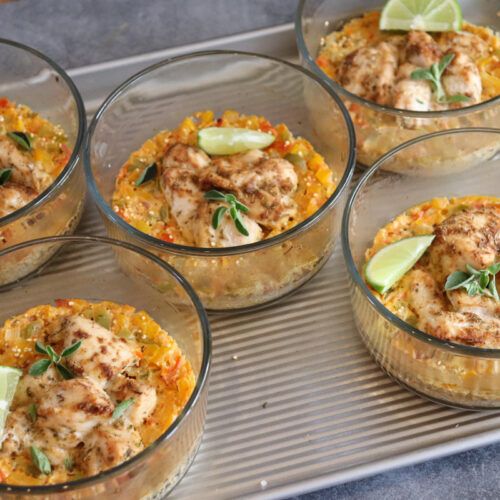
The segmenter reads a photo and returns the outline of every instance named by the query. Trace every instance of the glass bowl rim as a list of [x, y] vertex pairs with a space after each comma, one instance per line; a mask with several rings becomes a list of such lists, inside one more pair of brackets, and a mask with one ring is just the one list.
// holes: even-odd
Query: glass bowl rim
[[325, 82], [346, 99], [376, 111], [386, 113], [395, 116], [422, 118], [448, 118], [465, 115], [486, 109], [492, 107], [496, 104], [500, 104], [500, 95], [491, 98], [473, 105], [461, 108], [437, 111], [415, 111], [396, 108], [379, 104], [350, 92], [332, 79], [316, 64], [315, 59], [310, 54], [306, 44], [302, 27], [303, 11], [308, 0], [299, 0], [295, 15], [294, 29], [296, 41], [299, 52], [313, 72], [320, 76]]
[[377, 173], [382, 165], [401, 151], [418, 143], [437, 137], [465, 133], [487, 133], [496, 134], [500, 137], [500, 128], [463, 128], [439, 131], [414, 138], [399, 145], [378, 159], [359, 179], [349, 196], [343, 216], [341, 232], [341, 239], [344, 258], [349, 275], [353, 282], [368, 301], [383, 318], [391, 323], [400, 330], [420, 340], [440, 348], [463, 354], [496, 359], [500, 359], [500, 348], [487, 348], [475, 347], [439, 339], [412, 326], [394, 314], [376, 298], [366, 284], [358, 270], [354, 261], [350, 247], [349, 224], [353, 208], [359, 194], [373, 175]]
[[51, 67], [66, 84], [71, 94], [76, 105], [78, 117], [78, 128], [72, 153], [66, 164], [61, 172], [53, 182], [41, 193], [33, 200], [19, 209], [3, 217], [0, 217], [0, 228], [11, 223], [20, 218], [27, 215], [35, 209], [41, 206], [54, 197], [60, 190], [76, 167], [77, 166], [86, 131], [86, 115], [84, 103], [77, 87], [64, 69], [46, 55], [31, 47], [9, 39], [0, 38], [0, 45], [8, 45], [25, 51], [41, 59]]
[[[170, 265], [146, 250], [127, 242], [106, 237], [92, 236], [53, 236], [23, 242], [0, 251], [0, 259], [11, 252], [46, 243], [69, 243], [102, 245], [119, 247], [136, 253], [160, 266], [183, 288], [195, 308], [201, 327], [203, 342], [203, 353], [200, 370], [194, 389], [188, 401], [181, 412], [168, 428], [152, 443], [137, 454], [125, 461], [96, 475], [56, 484], [27, 486], [18, 485], [0, 484], [0, 493], [16, 493], [26, 495], [32, 495], [70, 492], [74, 489], [94, 486], [129, 470], [137, 463], [141, 462], [150, 455], [163, 443], [168, 441], [184, 423], [199, 400], [202, 391], [206, 386], [211, 365], [212, 343], [210, 324], [204, 308], [195, 291], [184, 277]], [[4, 286], [9, 287], [17, 283], [24, 283], [24, 278]], [[32, 274], [25, 281], [29, 281]]]
[[[140, 71], [123, 82], [105, 99], [93, 117], [86, 136], [83, 154], [83, 162], [90, 193], [94, 201], [107, 219], [127, 234], [131, 234], [136, 239], [160, 250], [179, 255], [202, 256], [214, 257], [244, 254], [270, 247], [281, 243], [306, 230], [314, 224], [337, 203], [348, 186], [353, 175], [356, 163], [356, 144], [354, 128], [351, 118], [345, 106], [339, 96], [319, 77], [307, 69], [292, 63], [271, 56], [249, 52], [230, 50], [210, 50], [191, 53], [163, 60]], [[267, 60], [300, 73], [320, 85], [335, 102], [343, 117], [347, 132], [348, 154], [345, 163], [346, 167], [336, 189], [323, 205], [313, 214], [295, 226], [273, 237], [245, 245], [223, 248], [210, 248], [196, 247], [166, 242], [142, 232], [130, 225], [117, 214], [101, 195], [92, 173], [90, 158], [90, 148], [95, 129], [101, 117], [110, 105], [133, 85], [157, 70], [178, 62], [209, 56], [238, 56], [248, 58]]]

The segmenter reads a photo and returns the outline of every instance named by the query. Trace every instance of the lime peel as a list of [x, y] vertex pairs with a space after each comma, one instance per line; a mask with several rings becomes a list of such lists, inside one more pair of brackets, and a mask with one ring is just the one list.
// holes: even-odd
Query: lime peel
[[434, 239], [435, 235], [422, 235], [401, 239], [382, 248], [369, 260], [365, 267], [364, 272], [366, 280], [372, 288], [381, 293], [385, 293], [409, 271], [423, 255]]

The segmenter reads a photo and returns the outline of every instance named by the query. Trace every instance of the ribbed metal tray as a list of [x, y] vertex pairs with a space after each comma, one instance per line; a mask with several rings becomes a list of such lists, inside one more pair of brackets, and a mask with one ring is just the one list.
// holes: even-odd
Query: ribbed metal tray
[[[173, 493], [173, 498], [271, 498], [282, 497], [345, 482], [390, 469], [484, 445], [500, 439], [500, 412], [478, 413], [443, 408], [419, 398], [401, 388], [381, 372], [369, 356], [354, 327], [348, 293], [347, 276], [341, 252], [339, 247], [322, 271], [298, 292], [277, 305], [253, 313], [211, 317], [214, 340], [213, 361], [206, 432], [200, 451], [188, 474]], [[144, 67], [166, 58], [196, 50], [235, 49], [266, 53], [291, 60], [297, 59], [292, 25], [276, 27], [78, 69], [70, 71], [84, 97], [89, 113], [93, 113], [104, 97], [119, 83]], [[96, 210], [89, 202], [78, 232], [84, 234], [104, 234], [104, 229]]]

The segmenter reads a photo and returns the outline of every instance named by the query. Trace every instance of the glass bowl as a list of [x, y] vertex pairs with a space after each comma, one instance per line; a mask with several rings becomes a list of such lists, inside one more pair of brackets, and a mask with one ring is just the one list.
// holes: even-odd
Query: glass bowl
[[[62, 126], [68, 138], [68, 146], [71, 150], [70, 158], [61, 173], [48, 189], [22, 208], [4, 217], [0, 217], [0, 250], [28, 240], [47, 236], [69, 234], [73, 233], [79, 221], [83, 208], [85, 193], [85, 182], [82, 168], [79, 168], [79, 156], [85, 132], [86, 122], [84, 106], [78, 90], [64, 70], [46, 56], [27, 46], [0, 38], [0, 95], [20, 104], [24, 104], [53, 123]], [[21, 277], [31, 272], [48, 260], [52, 254], [39, 253], [26, 251], [16, 264], [7, 270], [5, 263], [1, 271], [0, 282]]]
[[200, 301], [186, 280], [167, 264], [153, 255], [127, 243], [104, 238], [90, 237], [64, 236], [40, 239], [20, 244], [0, 252], [0, 266], [6, 258], [31, 248], [38, 252], [49, 251], [56, 245], [60, 250], [58, 257], [28, 278], [0, 287], [0, 323], [36, 305], [53, 303], [56, 298], [79, 298], [91, 301], [107, 300], [130, 305], [147, 311], [175, 340], [191, 364], [196, 377], [196, 385], [185, 408], [167, 431], [148, 447], [127, 461], [95, 476], [61, 484], [31, 487], [0, 485], [0, 498], [79, 499], [105, 498], [109, 499], [138, 498], [161, 498], [173, 488], [186, 472], [195, 456], [201, 440], [205, 419], [209, 368], [211, 356], [211, 339], [208, 321]]
[[[298, 288], [318, 271], [330, 255], [340, 230], [341, 213], [345, 204], [346, 190], [354, 169], [354, 134], [348, 113], [336, 94], [315, 75], [297, 66], [270, 57], [238, 52], [213, 51], [193, 54], [161, 62], [132, 77], [112, 93], [100, 108], [90, 126], [84, 155], [86, 172], [91, 193], [102, 215], [109, 234], [115, 238], [132, 242], [165, 259], [187, 278], [207, 308], [214, 311], [247, 309], [273, 301]], [[313, 215], [293, 228], [275, 237], [252, 244], [228, 248], [198, 248], [168, 243], [145, 234], [126, 223], [110, 206], [117, 173], [130, 154], [160, 130], [176, 127], [187, 115], [209, 108], [218, 114], [229, 108], [248, 114], [264, 115], [271, 123], [285, 122], [293, 133], [309, 140], [333, 170], [338, 183], [337, 189], [322, 207]], [[324, 135], [320, 122], [325, 119], [336, 124], [336, 133]], [[309, 105], [312, 96], [315, 108]]]
[[[315, 61], [319, 49], [326, 35], [339, 28], [348, 20], [370, 10], [380, 10], [385, 2], [378, 0], [356, 0], [345, 2], [338, 0], [300, 0], [296, 14], [295, 28], [297, 43], [302, 63], [318, 75], [341, 96], [352, 115], [356, 132], [358, 162], [365, 166], [370, 166], [379, 157], [405, 141], [436, 131], [457, 128], [482, 127], [497, 127], [500, 122], [500, 96], [478, 104], [464, 108], [444, 111], [424, 112], [402, 110], [380, 105], [360, 97], [348, 91], [327, 76]], [[496, 31], [500, 31], [500, 18], [497, 14], [498, 6], [489, 0], [460, 0], [464, 19], [478, 25], [488, 26]], [[401, 153], [398, 167], [401, 172], [410, 169], [425, 170], [427, 164], [410, 159], [406, 163]], [[389, 165], [383, 168], [394, 168]], [[493, 136], [494, 141], [499, 140]], [[471, 144], [470, 151], [474, 149]]]
[[343, 250], [351, 282], [351, 297], [355, 322], [360, 335], [377, 363], [395, 380], [417, 393], [435, 401], [448, 405], [473, 409], [500, 408], [500, 349], [486, 349], [440, 340], [413, 327], [393, 314], [371, 293], [362, 276], [365, 250], [371, 246], [376, 232], [396, 216], [413, 206], [436, 197], [455, 197], [469, 195], [486, 195], [497, 196], [500, 183], [500, 146], [487, 158], [482, 157], [475, 161], [473, 175], [470, 171], [438, 177], [412, 177], [383, 171], [388, 162], [397, 162], [400, 156], [418, 149], [423, 142], [442, 144], [452, 136], [474, 143], [488, 136], [500, 136], [500, 129], [461, 129], [427, 135], [403, 144], [383, 157], [362, 177], [350, 196], [343, 218], [342, 235]]

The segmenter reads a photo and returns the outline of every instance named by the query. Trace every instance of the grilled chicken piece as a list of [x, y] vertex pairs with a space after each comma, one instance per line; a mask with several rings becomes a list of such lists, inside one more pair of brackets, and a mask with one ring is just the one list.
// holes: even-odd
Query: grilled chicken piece
[[194, 243], [191, 225], [195, 218], [199, 203], [203, 196], [199, 183], [201, 171], [210, 165], [211, 160], [202, 150], [181, 144], [176, 144], [167, 151], [162, 163], [161, 185], [164, 194], [170, 206], [171, 213], [176, 220], [182, 232], [184, 238], [190, 243]]
[[394, 108], [418, 111], [430, 111], [433, 107], [433, 100], [431, 87], [427, 81], [408, 79], [399, 80], [394, 89]]
[[398, 47], [386, 42], [382, 42], [373, 47], [365, 47], [355, 50], [346, 57], [342, 63], [339, 69], [340, 84], [349, 91], [364, 98], [385, 105], [391, 104], [392, 98], [392, 91], [395, 79], [398, 63]]
[[121, 463], [139, 452], [143, 447], [141, 438], [137, 431], [131, 426], [123, 427], [117, 427], [109, 424], [105, 424], [98, 427], [91, 433], [87, 436], [80, 464], [87, 475], [94, 475], [104, 470], [108, 469]]
[[262, 226], [270, 229], [282, 226], [284, 222], [295, 216], [297, 209], [293, 196], [297, 188], [298, 178], [293, 165], [285, 159], [277, 158], [268, 158], [261, 150], [252, 150], [242, 154], [218, 158], [213, 161], [214, 168], [205, 172], [204, 182], [212, 187], [234, 193], [240, 201], [249, 208], [248, 216]]
[[[262, 239], [263, 232], [260, 226], [271, 229], [281, 226], [296, 214], [297, 208], [292, 196], [297, 188], [298, 178], [291, 162], [278, 158], [269, 158], [261, 150], [252, 150], [246, 153], [221, 157], [211, 160], [203, 151], [181, 144], [177, 144], [168, 150], [162, 163], [161, 186], [166, 199], [186, 241], [200, 247], [227, 247], [251, 243]], [[249, 233], [248, 237], [240, 234], [228, 216], [224, 217], [219, 228], [215, 231], [211, 225], [212, 214], [220, 204], [215, 202], [209, 202], [204, 199], [204, 192], [214, 188], [226, 192], [234, 193], [239, 201], [248, 206], [249, 214], [241, 214], [241, 218]]]
[[440, 40], [448, 49], [457, 50], [465, 54], [474, 60], [477, 60], [488, 55], [489, 53], [489, 44], [477, 35], [466, 31], [461, 32], [446, 32], [441, 34]]
[[472, 312], [455, 312], [447, 310], [444, 296], [433, 277], [426, 272], [416, 269], [412, 273], [412, 283], [410, 287], [409, 302], [418, 319], [416, 326], [421, 330], [441, 339], [488, 348], [500, 348], [500, 320], [488, 316], [484, 317]]
[[466, 312], [470, 312], [478, 315], [484, 318], [493, 317], [500, 317], [500, 302], [493, 300], [486, 296], [481, 295], [469, 296], [465, 289], [455, 289], [447, 292], [447, 297], [452, 307], [455, 311]]
[[441, 223], [435, 230], [435, 238], [428, 251], [431, 265], [439, 285], [443, 285], [448, 275], [458, 270], [466, 272], [466, 263], [477, 269], [483, 269], [495, 263], [500, 253], [500, 206], [488, 206], [477, 208], [470, 208], [454, 214]]
[[28, 406], [22, 406], [8, 413], [4, 430], [2, 435], [0, 438], [0, 456], [6, 454], [17, 453], [29, 446], [32, 440], [32, 436], [33, 424], [28, 415]]
[[44, 374], [35, 377], [28, 374], [21, 377], [17, 386], [13, 404], [16, 406], [28, 405], [34, 401], [42, 399], [46, 393], [50, 390], [53, 385], [59, 382], [61, 378], [53, 366], [50, 366]]
[[[405, 109], [415, 111], [429, 111], [435, 108], [435, 104], [429, 82], [422, 80], [415, 80], [411, 78], [411, 73], [418, 68], [414, 65], [409, 63], [404, 63], [399, 68], [397, 75], [397, 82], [394, 88], [393, 95], [393, 106], [398, 109]], [[401, 117], [401, 122], [405, 128], [412, 129], [425, 125], [426, 120], [418, 118]]]
[[406, 61], [416, 66], [426, 68], [439, 61], [442, 56], [442, 52], [439, 46], [431, 36], [425, 32], [421, 31], [412, 31], [407, 34], [405, 50]]
[[52, 386], [49, 391], [45, 392], [43, 398], [38, 401], [37, 409], [38, 417], [36, 423], [37, 427], [50, 430], [60, 438], [68, 439], [75, 438], [79, 441], [91, 430], [111, 417], [114, 407], [112, 402], [107, 394], [98, 384], [87, 378], [76, 378], [62, 381]]
[[5, 136], [0, 137], [0, 168], [12, 168], [11, 181], [31, 189], [39, 193], [51, 184], [51, 179], [49, 175], [36, 167], [36, 166], [26, 154], [20, 151], [12, 139]]
[[259, 241], [263, 238], [263, 232], [261, 228], [255, 221], [244, 214], [240, 213], [241, 219], [245, 227], [249, 233], [249, 236], [245, 236], [238, 231], [234, 223], [227, 213], [222, 220], [217, 230], [213, 228], [211, 222], [213, 214], [218, 206], [217, 202], [200, 204], [196, 217], [193, 222], [191, 228], [194, 241], [197, 246], [209, 248], [210, 247], [232, 247], [252, 243]]
[[8, 182], [0, 187], [0, 217], [3, 217], [23, 207], [36, 198], [37, 192], [31, 188], [12, 182]]
[[468, 106], [474, 103], [478, 103], [481, 99], [482, 87], [481, 77], [478, 69], [476, 65], [469, 56], [462, 52], [455, 50], [451, 50], [447, 52], [456, 55], [445, 71], [442, 77], [442, 83], [446, 93], [448, 96], [463, 95], [469, 97], [469, 100], [455, 104], [461, 106]]
[[91, 378], [100, 386], [104, 385], [134, 361], [135, 357], [131, 347], [125, 340], [117, 336], [97, 323], [81, 316], [72, 316], [64, 326], [65, 336], [64, 349], [78, 341], [82, 341], [80, 348], [65, 360], [68, 366], [74, 374]]
[[131, 421], [134, 426], [138, 426], [144, 422], [153, 412], [156, 406], [157, 400], [156, 389], [144, 382], [122, 375], [118, 375], [109, 386], [109, 393], [114, 399], [116, 404], [133, 397], [135, 403], [127, 410], [127, 418]]

